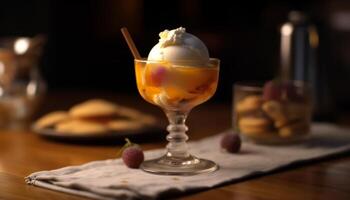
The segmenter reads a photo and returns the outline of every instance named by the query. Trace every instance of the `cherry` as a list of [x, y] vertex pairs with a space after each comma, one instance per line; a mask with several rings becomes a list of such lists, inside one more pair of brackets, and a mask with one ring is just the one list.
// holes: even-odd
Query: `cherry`
[[241, 147], [241, 141], [240, 136], [236, 133], [226, 133], [221, 139], [221, 148], [225, 150], [230, 153], [235, 153], [239, 152], [239, 151]]

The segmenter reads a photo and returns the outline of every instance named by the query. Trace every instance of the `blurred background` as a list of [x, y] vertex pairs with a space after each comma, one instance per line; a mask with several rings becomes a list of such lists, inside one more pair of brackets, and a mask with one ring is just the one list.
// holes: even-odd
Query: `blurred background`
[[120, 32], [120, 27], [127, 26], [141, 54], [146, 57], [151, 48], [159, 41], [158, 33], [166, 29], [172, 29], [181, 26], [185, 27], [187, 31], [199, 37], [208, 47], [211, 57], [220, 58], [222, 62], [219, 87], [215, 96], [211, 101], [231, 103], [232, 84], [238, 81], [255, 80], [265, 81], [273, 78], [278, 71], [280, 63], [280, 26], [287, 21], [288, 13], [293, 10], [304, 11], [309, 17], [309, 21], [317, 28], [319, 44], [315, 54], [316, 66], [322, 74], [320, 89], [327, 87], [326, 96], [329, 108], [327, 112], [350, 111], [350, 38], [350, 1], [336, 0], [299, 1], [291, 0], [282, 1], [262, 0], [254, 3], [250, 1], [235, 3], [228, 1], [181, 0], [168, 2], [162, 1], [127, 0], [53, 1], [25, 0], [2, 1], [0, 16], [0, 36], [34, 36], [38, 34], [45, 34], [47, 40], [39, 65], [39, 70], [47, 84], [49, 92], [54, 91], [71, 89], [104, 91], [134, 95], [139, 95], [137, 91], [134, 77], [133, 58]]

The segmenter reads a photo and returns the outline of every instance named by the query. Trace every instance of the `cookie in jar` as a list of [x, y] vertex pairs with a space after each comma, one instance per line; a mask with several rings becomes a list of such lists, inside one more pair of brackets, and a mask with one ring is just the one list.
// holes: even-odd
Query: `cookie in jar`
[[240, 133], [245, 139], [258, 143], [269, 144], [282, 144], [300, 141], [306, 138], [310, 132], [310, 127], [312, 114], [311, 91], [309, 86], [307, 83], [299, 81], [287, 81], [271, 80], [262, 85], [256, 84], [236, 84], [234, 87], [233, 114], [233, 123], [234, 129]]

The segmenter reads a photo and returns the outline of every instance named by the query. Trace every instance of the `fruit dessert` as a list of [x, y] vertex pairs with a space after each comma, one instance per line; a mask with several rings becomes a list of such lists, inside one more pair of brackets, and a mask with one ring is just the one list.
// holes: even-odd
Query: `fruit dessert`
[[168, 110], [189, 110], [195, 106], [204, 102], [210, 98], [215, 92], [218, 83], [219, 61], [215, 59], [210, 59], [208, 51], [203, 42], [195, 36], [186, 32], [184, 28], [181, 27], [173, 30], [165, 30], [159, 34], [160, 38], [158, 43], [153, 47], [148, 56], [147, 60], [135, 60], [136, 77], [138, 89], [143, 98], [149, 102]]
[[186, 134], [188, 128], [185, 124], [187, 116], [192, 108], [208, 100], [215, 93], [218, 82], [218, 78], [220, 63], [220, 59], [209, 58], [208, 50], [202, 41], [193, 35], [186, 32], [184, 28], [181, 27], [176, 29], [163, 31], [159, 34], [160, 38], [158, 43], [152, 49], [147, 58], [140, 58], [130, 37], [125, 29], [121, 30], [134, 56], [137, 87], [142, 97], [147, 101], [162, 108], [168, 118], [169, 124], [167, 127], [168, 134], [166, 138], [169, 142], [166, 148], [166, 153], [162, 156], [158, 158], [144, 161], [140, 166], [144, 171], [157, 174], [174, 175], [194, 175], [200, 173], [206, 173], [214, 171], [218, 169], [217, 164], [212, 161], [195, 157], [188, 152], [188, 147], [186, 142], [189, 138]]
[[255, 91], [244, 90], [244, 87], [235, 89], [236, 98], [234, 108], [235, 112], [235, 127], [245, 136], [261, 143], [274, 143], [294, 141], [305, 137], [308, 132], [309, 134], [312, 110], [310, 95], [310, 92], [308, 88], [304, 83], [295, 81], [268, 81], [263, 88], [255, 88]]

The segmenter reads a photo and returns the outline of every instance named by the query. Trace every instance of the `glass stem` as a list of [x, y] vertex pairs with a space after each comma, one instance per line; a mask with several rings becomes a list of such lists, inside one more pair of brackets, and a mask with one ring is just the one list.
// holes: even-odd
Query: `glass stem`
[[169, 121], [169, 125], [167, 126], [167, 130], [169, 133], [166, 138], [169, 142], [167, 146], [166, 145], [167, 151], [166, 156], [180, 159], [189, 157], [190, 155], [188, 152], [188, 147], [186, 142], [188, 139], [186, 132], [188, 128], [185, 124], [186, 119], [188, 114], [188, 112], [171, 111], [165, 111]]

